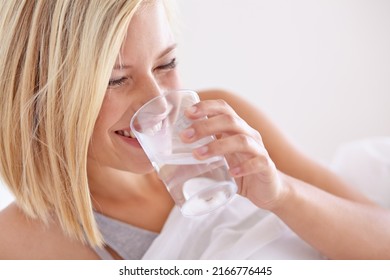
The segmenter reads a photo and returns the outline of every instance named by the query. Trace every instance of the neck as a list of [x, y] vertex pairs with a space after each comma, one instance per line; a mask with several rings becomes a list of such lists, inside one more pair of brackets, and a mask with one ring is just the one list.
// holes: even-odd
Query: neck
[[160, 231], [173, 206], [173, 202], [165, 187], [154, 172], [142, 175], [110, 169], [105, 172], [101, 170], [94, 176], [89, 179], [92, 199], [95, 210], [110, 217], [117, 219], [130, 224], [156, 232]]
[[157, 191], [156, 185], [161, 185], [155, 173], [143, 174], [135, 174], [128, 172], [107, 168], [104, 170], [100, 169], [99, 172], [95, 172], [92, 176], [89, 176], [89, 184], [91, 192], [94, 198], [101, 197], [108, 200], [112, 200], [118, 202], [125, 200], [127, 201], [132, 198], [141, 198], [146, 196], [148, 192]]

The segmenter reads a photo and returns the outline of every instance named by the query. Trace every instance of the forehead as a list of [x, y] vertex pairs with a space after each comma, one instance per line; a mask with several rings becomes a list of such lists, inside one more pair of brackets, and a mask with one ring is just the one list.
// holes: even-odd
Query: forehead
[[127, 32], [121, 51], [121, 56], [123, 60], [145, 59], [144, 55], [152, 58], [158, 55], [162, 50], [174, 42], [174, 38], [168, 18], [167, 12], [162, 1], [148, 1], [144, 3], [133, 17], [129, 25]]

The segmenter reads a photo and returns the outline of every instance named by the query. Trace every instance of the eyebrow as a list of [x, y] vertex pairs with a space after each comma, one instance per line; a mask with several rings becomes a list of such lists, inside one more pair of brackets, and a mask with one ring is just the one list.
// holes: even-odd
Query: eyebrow
[[[168, 47], [158, 55], [157, 59], [159, 59], [163, 57], [164, 56], [169, 53], [177, 47], [177, 43], [174, 43]], [[123, 64], [122, 65], [121, 60], [119, 55], [119, 63], [117, 63], [115, 64], [113, 70], [129, 69], [134, 67], [131, 65]]]

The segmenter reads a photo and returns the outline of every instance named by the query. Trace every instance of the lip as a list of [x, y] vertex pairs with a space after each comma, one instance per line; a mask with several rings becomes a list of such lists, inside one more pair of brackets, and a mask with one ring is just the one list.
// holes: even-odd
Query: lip
[[[116, 136], [127, 144], [132, 146], [136, 148], [142, 148], [140, 144], [136, 138], [131, 138], [124, 136], [123, 136], [119, 134], [114, 131], [115, 136]], [[131, 131], [128, 129], [121, 129], [124, 131]]]

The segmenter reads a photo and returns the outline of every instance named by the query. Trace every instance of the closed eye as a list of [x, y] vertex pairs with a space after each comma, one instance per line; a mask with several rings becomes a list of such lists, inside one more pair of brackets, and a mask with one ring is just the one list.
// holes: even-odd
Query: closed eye
[[177, 64], [177, 62], [176, 58], [174, 58], [167, 64], [165, 64], [157, 67], [156, 69], [161, 70], [167, 70], [176, 68]]
[[128, 77], [122, 77], [118, 79], [115, 79], [109, 80], [108, 87], [117, 87], [125, 84], [128, 79]]

